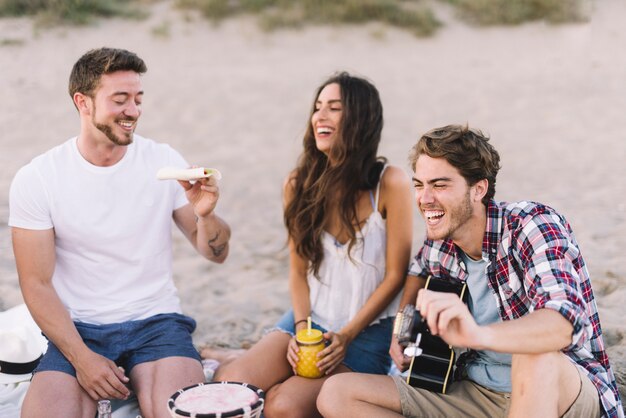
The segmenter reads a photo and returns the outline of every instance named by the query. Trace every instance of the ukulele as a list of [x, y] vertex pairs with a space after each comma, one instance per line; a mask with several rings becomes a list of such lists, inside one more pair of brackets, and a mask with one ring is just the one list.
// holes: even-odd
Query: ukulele
[[[425, 320], [413, 305], [407, 305], [396, 316], [393, 333], [400, 344], [405, 347], [405, 354], [412, 358], [407, 375], [407, 383], [413, 387], [423, 388], [428, 390], [445, 394], [452, 379], [455, 360], [455, 353], [451, 346], [438, 336], [432, 335]], [[443, 281], [429, 276], [424, 287], [429, 290], [442, 292], [455, 293], [465, 302], [466, 298], [466, 282]]]

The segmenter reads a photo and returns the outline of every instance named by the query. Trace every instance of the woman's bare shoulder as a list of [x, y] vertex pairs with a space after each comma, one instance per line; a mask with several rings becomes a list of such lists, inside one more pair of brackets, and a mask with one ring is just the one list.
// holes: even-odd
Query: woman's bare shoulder
[[287, 192], [291, 192], [294, 190], [295, 186], [297, 171], [295, 168], [294, 170], [290, 171], [283, 181], [283, 191]]
[[408, 185], [410, 185], [410, 178], [405, 170], [397, 166], [392, 165], [388, 165], [383, 174], [381, 181], [381, 185], [383, 189], [386, 188], [392, 190], [399, 188], [404, 188]]

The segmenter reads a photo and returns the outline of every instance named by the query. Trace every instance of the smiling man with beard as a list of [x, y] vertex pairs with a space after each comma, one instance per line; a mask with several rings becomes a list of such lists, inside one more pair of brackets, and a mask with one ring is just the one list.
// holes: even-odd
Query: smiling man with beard
[[34, 159], [17, 173], [11, 186], [9, 224], [12, 228], [13, 245], [22, 294], [31, 314], [49, 341], [47, 351], [36, 370], [22, 409], [22, 417], [94, 417], [98, 399], [126, 399], [132, 389], [137, 396], [144, 417], [168, 417], [167, 400], [177, 389], [204, 381], [200, 358], [192, 343], [195, 320], [183, 315], [172, 277], [172, 248], [171, 225], [173, 221], [202, 256], [214, 262], [222, 263], [228, 254], [229, 226], [214, 213], [220, 191], [213, 177], [196, 181], [159, 182], [154, 174], [164, 166], [185, 168], [189, 166], [180, 154], [167, 145], [134, 134], [142, 109], [143, 90], [140, 76], [147, 71], [144, 61], [135, 54], [122, 49], [100, 48], [88, 52], [75, 63], [70, 76], [69, 92], [80, 118], [79, 135]]
[[[507, 203], [494, 201], [496, 176], [500, 168], [500, 156], [481, 132], [456, 124], [432, 130], [422, 136], [410, 154], [417, 207], [425, 220], [427, 238], [410, 266], [401, 306], [414, 303], [432, 334], [440, 336], [450, 346], [468, 350], [457, 364], [456, 379], [444, 394], [410, 386], [404, 377], [376, 376], [347, 373], [331, 377], [323, 387], [316, 404], [324, 417], [459, 417], [598, 417], [623, 418], [624, 414], [614, 376], [608, 360], [588, 272], [572, 230], [566, 219], [549, 206], [527, 201]], [[453, 284], [466, 283], [469, 296], [467, 305], [455, 294], [424, 289], [427, 278]], [[411, 362], [394, 337], [390, 350], [394, 363], [403, 371]]]

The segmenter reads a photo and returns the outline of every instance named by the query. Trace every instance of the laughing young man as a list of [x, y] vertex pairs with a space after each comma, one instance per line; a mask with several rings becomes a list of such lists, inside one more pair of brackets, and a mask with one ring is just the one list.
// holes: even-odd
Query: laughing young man
[[17, 173], [11, 186], [9, 221], [20, 284], [25, 301], [33, 317], [49, 341], [48, 349], [36, 370], [22, 409], [22, 417], [94, 417], [97, 399], [125, 399], [129, 394], [129, 386], [137, 394], [143, 417], [169, 417], [166, 399], [179, 388], [205, 381], [200, 360], [190, 338], [196, 322], [183, 314], [172, 278], [171, 224], [173, 220], [199, 253], [211, 261], [222, 263], [227, 256], [230, 228], [214, 212], [219, 192], [215, 179], [203, 179], [196, 182], [160, 182], [156, 180], [156, 171], [163, 166], [184, 168], [188, 165], [179, 153], [168, 146], [133, 134], [142, 110], [143, 90], [140, 76], [147, 70], [144, 61], [131, 51], [102, 48], [89, 51], [76, 62], [70, 75], [69, 92], [80, 118], [79, 134], [36, 158]]
[[[500, 166], [498, 153], [481, 132], [454, 124], [427, 132], [413, 148], [410, 158], [413, 169], [416, 203], [426, 223], [427, 238], [411, 265], [402, 304], [414, 303], [432, 332], [454, 347], [469, 349], [459, 374], [462, 380], [453, 382], [445, 395], [409, 386], [402, 377], [344, 374], [332, 377], [326, 382], [318, 399], [318, 407], [325, 417], [514, 417], [625, 417], [617, 387], [606, 353], [589, 275], [572, 230], [567, 221], [550, 207], [532, 202], [501, 203], [494, 200], [496, 176]], [[423, 289], [427, 276], [447, 281], [466, 283], [469, 294], [467, 306], [457, 295]], [[395, 339], [389, 351], [397, 366], [406, 370], [409, 361]]]

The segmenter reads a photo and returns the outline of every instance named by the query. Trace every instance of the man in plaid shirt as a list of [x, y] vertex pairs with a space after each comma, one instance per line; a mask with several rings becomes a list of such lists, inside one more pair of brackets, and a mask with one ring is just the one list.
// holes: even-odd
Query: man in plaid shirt
[[[318, 399], [318, 408], [325, 417], [500, 417], [625, 417], [618, 391], [605, 349], [597, 310], [587, 269], [570, 226], [564, 218], [551, 208], [534, 202], [499, 203], [494, 201], [496, 176], [500, 167], [498, 154], [481, 132], [456, 125], [431, 130], [419, 140], [411, 154], [417, 205], [426, 222], [427, 239], [410, 266], [401, 306], [413, 303], [426, 320], [431, 333], [438, 335], [451, 346], [469, 349], [458, 380], [443, 394], [409, 386], [403, 377], [376, 376], [348, 373], [332, 377], [326, 382]], [[423, 289], [427, 276], [446, 281], [466, 283], [469, 294], [467, 306], [456, 294]], [[395, 338], [389, 351], [398, 368], [404, 371], [410, 362]]]

